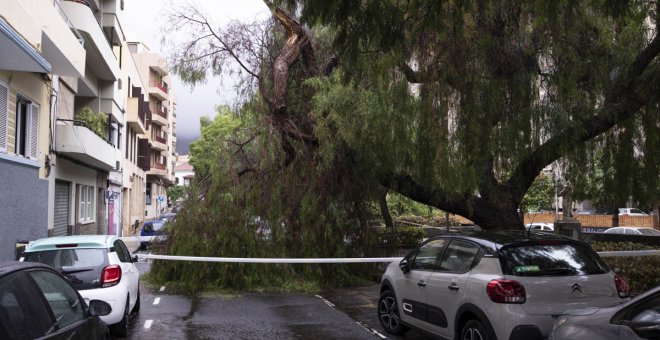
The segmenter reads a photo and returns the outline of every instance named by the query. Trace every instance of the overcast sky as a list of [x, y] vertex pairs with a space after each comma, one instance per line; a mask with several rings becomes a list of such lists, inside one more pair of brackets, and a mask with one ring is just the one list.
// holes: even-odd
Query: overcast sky
[[[165, 10], [172, 4], [194, 4], [204, 12], [210, 20], [220, 26], [224, 25], [232, 20], [238, 20], [244, 22], [250, 22], [256, 19], [262, 19], [270, 15], [268, 8], [261, 0], [192, 0], [126, 0], [123, 14], [122, 23], [126, 38], [130, 41], [142, 41], [153, 51], [158, 52], [165, 57], [160, 44], [162, 36], [161, 26], [166, 23]], [[215, 112], [214, 107], [218, 105], [235, 103], [235, 93], [233, 89], [231, 79], [224, 79], [222, 86], [219, 79], [209, 79], [206, 84], [198, 85], [191, 90], [190, 86], [182, 84], [176, 76], [171, 75], [177, 103], [177, 151], [181, 154], [187, 154], [187, 146], [189, 141], [195, 139], [199, 134], [199, 117], [204, 115], [213, 116]]]

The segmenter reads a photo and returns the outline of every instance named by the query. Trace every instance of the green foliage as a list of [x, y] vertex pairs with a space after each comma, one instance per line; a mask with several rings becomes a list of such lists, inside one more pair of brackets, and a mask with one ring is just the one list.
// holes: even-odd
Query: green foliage
[[104, 140], [108, 138], [107, 126], [108, 122], [108, 115], [102, 112], [96, 114], [88, 107], [83, 107], [79, 113], [75, 115], [75, 119], [84, 122], [87, 127], [96, 134]]
[[553, 180], [550, 176], [544, 175], [542, 174], [536, 179], [523, 198], [521, 205], [521, 210], [525, 212], [538, 211], [542, 209], [551, 210], [555, 192]]
[[170, 198], [172, 202], [176, 202], [179, 198], [183, 198], [186, 192], [186, 187], [182, 185], [176, 185], [169, 187], [167, 190], [168, 197]]
[[[202, 128], [202, 135], [191, 149], [191, 160], [196, 169], [202, 169], [208, 176], [198, 175], [192, 185], [171, 230], [171, 242], [160, 251], [171, 255], [278, 258], [291, 257], [352, 257], [371, 256], [377, 249], [377, 239], [368, 223], [367, 206], [364, 202], [369, 200], [358, 190], [348, 191], [349, 186], [336, 183], [348, 179], [334, 172], [334, 165], [312, 164], [299, 160], [286, 167], [278, 166], [282, 151], [278, 143], [258, 132], [260, 128], [251, 118], [254, 114], [249, 103], [241, 111], [241, 119], [233, 119], [238, 115], [229, 112], [217, 116], [213, 122]], [[194, 291], [212, 288], [217, 289], [262, 290], [288, 291], [295, 287], [319, 287], [354, 283], [373, 276], [378, 266], [371, 264], [319, 265], [189, 263], [173, 261], [156, 261], [152, 269], [152, 280], [159, 282], [180, 281], [181, 290]]]
[[190, 164], [193, 165], [195, 172], [198, 176], [204, 177], [208, 175], [211, 169], [214, 168], [214, 163], [218, 161], [217, 156], [218, 151], [225, 147], [231, 135], [238, 126], [240, 122], [237, 116], [226, 106], [218, 106], [216, 115], [212, 120], [208, 117], [204, 116], [200, 117], [200, 125], [201, 135], [199, 139], [191, 143], [189, 147], [190, 151]]
[[[640, 293], [657, 286], [660, 285], [660, 277], [657, 270], [660, 266], [660, 256], [646, 256], [644, 257], [604, 257], [603, 259], [611, 268], [625, 277], [631, 285], [632, 292], [636, 294]], [[595, 242], [590, 244], [595, 251], [622, 251], [645, 250], [651, 250], [655, 248], [641, 244], [629, 242]]]
[[435, 214], [439, 213], [439, 210], [421, 203], [412, 200], [406, 197], [396, 193], [389, 193], [387, 196], [387, 202], [393, 217], [410, 214], [420, 216], [431, 217], [435, 212]]
[[398, 226], [394, 228], [376, 228], [380, 244], [391, 247], [410, 246], [415, 246], [419, 244], [425, 236], [425, 233], [423, 229], [418, 227], [404, 226]]

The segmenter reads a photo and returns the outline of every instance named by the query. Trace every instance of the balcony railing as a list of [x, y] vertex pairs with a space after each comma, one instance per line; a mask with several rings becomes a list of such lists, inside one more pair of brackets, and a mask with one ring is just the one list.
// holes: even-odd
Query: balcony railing
[[155, 162], [153, 164], [153, 168], [161, 170], [165, 170], [167, 169], [166, 164]]
[[153, 86], [151, 87], [156, 87], [160, 89], [162, 91], [167, 94], [168, 92], [168, 87], [163, 83], [154, 83], [149, 85]]
[[156, 141], [161, 143], [165, 144], [167, 143], [167, 139], [161, 136], [157, 135], [156, 134], [155, 139]]
[[58, 1], [54, 1], [54, 3], [60, 15], [64, 20], [72, 31], [73, 33], [76, 37], [80, 44], [84, 46], [84, 39], [82, 35], [75, 27], [62, 8], [59, 2]]
[[155, 111], [156, 114], [166, 119], [168, 118], [167, 116], [167, 112], [166, 112], [162, 110], [157, 108]]
[[83, 127], [94, 133], [96, 135], [102, 140], [106, 142], [108, 144], [114, 147], [114, 146], [111, 141], [107, 139], [108, 138], [100, 135], [99, 135], [92, 129], [83, 121], [78, 120], [64, 119], [58, 118], [57, 121], [59, 122], [68, 123], [71, 125], [76, 126]]

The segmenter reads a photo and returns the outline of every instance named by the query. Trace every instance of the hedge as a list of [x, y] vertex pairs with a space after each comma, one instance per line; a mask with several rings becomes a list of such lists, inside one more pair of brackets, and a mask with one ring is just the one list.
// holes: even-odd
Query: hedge
[[[631, 286], [633, 296], [654, 287], [660, 285], [660, 256], [646, 256], [642, 257], [604, 257], [603, 259], [612, 269], [625, 277]], [[628, 242], [594, 242], [590, 244], [595, 251], [623, 251], [646, 250], [653, 250], [654, 248], [643, 244]]]

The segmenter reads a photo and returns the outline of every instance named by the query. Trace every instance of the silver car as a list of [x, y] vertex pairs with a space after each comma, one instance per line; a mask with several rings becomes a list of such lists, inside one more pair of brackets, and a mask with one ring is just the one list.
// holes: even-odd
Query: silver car
[[457, 236], [442, 236], [429, 239], [399, 261], [389, 265], [382, 278], [378, 308], [379, 320], [386, 332], [399, 335], [412, 327], [437, 337], [452, 339], [542, 339], [548, 337], [557, 316], [569, 309], [610, 306], [622, 303], [629, 293], [629, 287], [625, 279], [611, 271], [598, 255], [585, 243], [552, 234], [537, 232], [481, 233]]
[[565, 315], [559, 316], [550, 335], [549, 340], [619, 340], [660, 339], [660, 285], [621, 305], [608, 308], [590, 308], [567, 311]]

